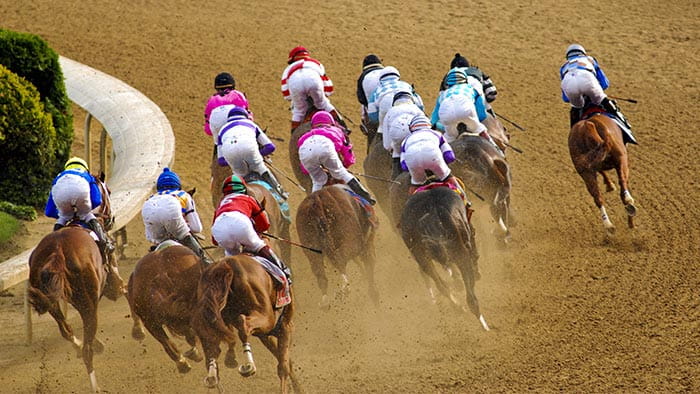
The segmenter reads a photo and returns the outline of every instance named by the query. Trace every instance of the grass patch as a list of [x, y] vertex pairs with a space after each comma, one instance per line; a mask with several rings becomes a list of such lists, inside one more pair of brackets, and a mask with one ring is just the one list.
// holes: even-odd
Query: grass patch
[[4, 243], [8, 240], [19, 230], [20, 226], [20, 222], [16, 218], [9, 214], [4, 212], [0, 211], [0, 244]]

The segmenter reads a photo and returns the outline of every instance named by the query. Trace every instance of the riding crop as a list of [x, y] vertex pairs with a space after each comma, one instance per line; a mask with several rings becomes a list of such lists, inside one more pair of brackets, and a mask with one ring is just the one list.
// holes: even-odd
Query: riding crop
[[623, 98], [609, 95], [608, 97], [612, 99], [624, 101], [636, 104], [638, 101], [634, 99], [627, 98]]
[[499, 113], [496, 113], [494, 110], [494, 112], [496, 115], [497, 116], [511, 124], [517, 128], [522, 131], [523, 131], [527, 130], [516, 123], [510, 120]]
[[367, 178], [381, 181], [389, 183], [400, 184], [402, 184], [401, 183], [397, 181], [375, 176], [349, 171], [351, 174], [364, 177]]
[[289, 176], [287, 173], [280, 169], [276, 167], [268, 160], [264, 160], [264, 162], [274, 170], [280, 173], [288, 180], [297, 187], [304, 192], [306, 192], [306, 189]]
[[321, 250], [312, 248], [295, 242], [287, 239], [276, 236], [275, 235], [264, 232], [261, 233], [261, 234], [277, 240], [279, 240], [286, 243], [306, 249], [319, 254], [323, 254]]

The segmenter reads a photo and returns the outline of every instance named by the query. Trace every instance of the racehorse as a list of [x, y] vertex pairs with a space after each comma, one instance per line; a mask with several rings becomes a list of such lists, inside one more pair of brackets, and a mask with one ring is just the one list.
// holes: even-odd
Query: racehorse
[[[196, 302], [197, 289], [203, 266], [198, 256], [189, 248], [170, 240], [164, 242], [157, 248], [140, 259], [137, 263], [129, 279], [127, 296], [133, 322], [132, 337], [140, 341], [145, 338], [143, 326], [159, 341], [168, 355], [175, 362], [179, 373], [186, 373], [192, 370], [186, 358], [199, 363], [203, 358], [196, 347], [196, 336], [190, 322]], [[184, 336], [191, 347], [183, 356], [163, 328], [165, 327], [174, 335]], [[225, 364], [232, 368], [237, 365], [233, 351], [233, 343], [230, 342]]]
[[[62, 336], [72, 344], [85, 364], [93, 392], [99, 391], [93, 364], [93, 353], [101, 353], [104, 349], [103, 344], [96, 338], [97, 326], [97, 308], [100, 297], [104, 295], [115, 301], [120, 293], [117, 270], [110, 271], [110, 275], [116, 274], [113, 291], [107, 291], [106, 285], [108, 273], [106, 269], [107, 262], [103, 260], [100, 250], [89, 231], [74, 220], [68, 225], [45, 236], [39, 243], [31, 254], [29, 260], [29, 284], [27, 290], [28, 300], [39, 314], [49, 312], [57, 323]], [[69, 302], [80, 314], [83, 324], [83, 341], [76, 338], [60, 306], [60, 299]], [[104, 173], [96, 178], [102, 194], [103, 203], [97, 210], [97, 220], [112, 219], [108, 190], [104, 184]], [[112, 227], [109, 223], [104, 227]]]
[[450, 165], [453, 174], [461, 179], [467, 187], [479, 193], [489, 205], [492, 216], [498, 226], [497, 238], [505, 243], [510, 241], [510, 227], [515, 225], [510, 202], [510, 194], [512, 182], [510, 168], [505, 159], [491, 143], [483, 137], [466, 134], [460, 134], [456, 140], [450, 143], [456, 158]]
[[306, 197], [298, 207], [296, 221], [297, 232], [302, 243], [309, 247], [321, 250], [322, 254], [315, 253], [307, 249], [304, 250], [322, 293], [321, 307], [326, 308], [330, 307], [328, 296], [328, 281], [324, 267], [324, 255], [328, 259], [334, 268], [340, 272], [344, 281], [344, 291], [348, 285], [346, 270], [348, 262], [354, 259], [359, 265], [368, 281], [370, 298], [378, 305], [379, 295], [374, 278], [375, 255], [374, 241], [377, 219], [373, 209], [359, 201], [345, 184], [334, 184], [322, 188]]
[[212, 206], [216, 209], [223, 196], [222, 189], [222, 185], [224, 181], [228, 176], [232, 175], [232, 171], [231, 167], [227, 165], [221, 167], [218, 163], [218, 158], [217, 151], [215, 146], [210, 168], [211, 172], [210, 191], [212, 199]]
[[[280, 308], [275, 308], [277, 299], [275, 282], [262, 265], [249, 255], [242, 254], [225, 258], [208, 267], [203, 272], [197, 289], [197, 303], [194, 309], [191, 322], [202, 344], [206, 360], [207, 375], [204, 384], [210, 388], [218, 387], [221, 392], [217, 362], [220, 351], [219, 345], [222, 340], [234, 342], [236, 334], [243, 345], [245, 361], [239, 368], [239, 373], [246, 378], [255, 374], [256, 368], [250, 343], [250, 335], [257, 336], [269, 351], [276, 357], [278, 364], [277, 371], [280, 381], [280, 392], [287, 393], [287, 378], [290, 378], [295, 392], [301, 391], [289, 357], [289, 349], [293, 329], [292, 320], [294, 309], [294, 301]], [[230, 329], [235, 327], [235, 332]]]
[[501, 150], [505, 153], [510, 140], [510, 135], [507, 130], [498, 118], [497, 118], [490, 113], [488, 113], [486, 119], [482, 122], [487, 128], [488, 133]]
[[467, 216], [467, 211], [464, 203], [457, 193], [447, 187], [436, 187], [424, 191], [420, 191], [409, 197], [404, 207], [400, 222], [401, 235], [406, 245], [418, 264], [432, 296], [435, 301], [431, 280], [440, 292], [459, 307], [459, 301], [439, 275], [433, 262], [439, 263], [444, 269], [451, 273], [452, 266], [456, 266], [461, 274], [466, 294], [466, 301], [470, 311], [479, 319], [484, 329], [490, 330], [480, 310], [474, 287], [480, 276], [477, 265], [478, 255], [473, 235], [473, 230]]
[[[615, 187], [604, 171], [615, 169], [617, 173], [620, 189], [620, 196], [628, 216], [628, 228], [634, 228], [633, 218], [636, 214], [636, 209], [633, 198], [628, 188], [629, 173], [628, 154], [624, 143], [621, 129], [613, 119], [600, 112], [594, 112], [593, 115], [576, 123], [571, 129], [568, 141], [570, 155], [576, 171], [580, 175], [600, 212], [604, 227], [609, 235], [614, 233], [615, 228], [608, 216], [604, 204], [604, 200], [599, 188], [597, 180], [597, 173], [601, 174], [608, 191], [614, 191]], [[593, 111], [600, 111], [594, 107]]]
[[[253, 178], [246, 179], [248, 192], [247, 193], [256, 199], [266, 211], [270, 224], [269, 233], [283, 239], [290, 239], [290, 225], [291, 219], [289, 215], [287, 202], [276, 198], [270, 190], [266, 187], [267, 183], [261, 180], [256, 180]], [[284, 261], [288, 263], [291, 258], [291, 245], [275, 239], [268, 239], [274, 250], [279, 250]], [[287, 207], [287, 211], [283, 212], [280, 203], [281, 201], [283, 206]]]

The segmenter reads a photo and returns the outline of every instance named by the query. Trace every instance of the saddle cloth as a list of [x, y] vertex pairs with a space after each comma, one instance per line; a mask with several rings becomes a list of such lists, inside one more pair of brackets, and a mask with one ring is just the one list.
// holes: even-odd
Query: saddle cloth
[[277, 294], [275, 308], [280, 308], [287, 305], [291, 302], [290, 286], [283, 271], [273, 263], [266, 259], [260, 256], [251, 256], [260, 263], [276, 282], [280, 284], [281, 286], [277, 288]]
[[378, 219], [374, 213], [374, 209], [372, 205], [365, 199], [358, 194], [346, 187], [342, 187], [346, 192], [357, 201], [359, 202], [361, 206], [364, 210], [366, 217], [374, 228], [378, 227]]
[[581, 119], [588, 119], [596, 114], [601, 114], [606, 116], [615, 121], [622, 131], [623, 141], [625, 144], [628, 143], [638, 144], [634, 136], [631, 131], [624, 122], [621, 121], [618, 117], [613, 114], [609, 113], [600, 107], [593, 106], [584, 110]]
[[[420, 186], [415, 190], [414, 194], [419, 192], [428, 190], [433, 189], [439, 187], [447, 187], [459, 195], [463, 202], [467, 205], [468, 201], [465, 194], [463, 190], [461, 190], [451, 183], [447, 182], [432, 182], [425, 185]], [[462, 182], [458, 178], [458, 182], [463, 186]]]
[[258, 180], [253, 180], [248, 183], [255, 183], [260, 185], [266, 188], [273, 196], [277, 202], [283, 217], [288, 223], [291, 223], [291, 218], [289, 206], [288, 202], [281, 197], [268, 183], [262, 180], [256, 179]]

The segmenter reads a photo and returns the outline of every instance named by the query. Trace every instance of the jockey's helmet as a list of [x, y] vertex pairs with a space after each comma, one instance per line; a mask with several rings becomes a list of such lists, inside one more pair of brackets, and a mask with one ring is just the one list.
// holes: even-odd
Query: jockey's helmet
[[470, 67], [470, 64], [468, 60], [459, 53], [456, 53], [452, 61], [451, 60], [450, 68], [461, 67]]
[[426, 116], [422, 114], [418, 114], [412, 118], [409, 124], [409, 131], [412, 133], [418, 130], [423, 129], [430, 129], [431, 125], [430, 121]]
[[235, 89], [235, 81], [232, 75], [226, 72], [222, 72], [215, 77], [214, 84], [214, 88], [218, 90], [221, 89], [227, 89], [225, 88]]
[[226, 178], [223, 183], [222, 187], [222, 191], [224, 195], [233, 194], [231, 193], [245, 194], [247, 190], [245, 183], [239, 176], [235, 175], [231, 175]]
[[392, 103], [394, 106], [397, 102], [402, 101], [404, 102], [409, 101], [413, 103], [415, 103], [414, 98], [411, 92], [404, 91], [400, 91], [394, 94]]
[[238, 106], [233, 106], [228, 112], [227, 116], [228, 118], [237, 117], [249, 118], [249, 114], [248, 112], [245, 108]]
[[218, 133], [223, 126], [223, 125], [227, 123], [228, 115], [229, 111], [236, 106], [232, 104], [225, 104], [217, 107], [212, 110], [209, 119], [209, 125], [213, 135], [218, 135]]
[[181, 184], [180, 179], [178, 175], [167, 167], [165, 167], [162, 172], [158, 178], [157, 183], [157, 191], [169, 190], [174, 189], [181, 189]]
[[65, 170], [74, 169], [79, 169], [81, 166], [85, 171], [89, 171], [88, 165], [86, 161], [79, 157], [73, 157], [66, 161], [64, 168]]
[[325, 111], [318, 111], [314, 113], [311, 119], [311, 123], [312, 127], [316, 127], [322, 125], [330, 125], [332, 126], [336, 124], [334, 118], [329, 112]]
[[459, 84], [467, 83], [467, 76], [463, 69], [458, 68], [454, 68], [448, 72], [445, 83], [449, 87]]
[[579, 44], [573, 44], [569, 45], [566, 51], [566, 56], [567, 58], [575, 56], [584, 55], [586, 55], [586, 51], [585, 51], [584, 47]]
[[392, 75], [398, 77], [396, 78], [400, 78], [400, 75], [399, 70], [392, 66], [388, 66], [383, 68], [380, 74], [380, 80], [381, 80], [388, 76]]
[[298, 46], [294, 48], [289, 52], [288, 60], [288, 64], [290, 64], [297, 60], [302, 59], [300, 58], [308, 57], [310, 53], [309, 52], [305, 47], [301, 46]]
[[362, 62], [363, 69], [374, 65], [380, 65], [381, 67], [381, 60], [378, 56], [373, 54], [368, 54], [363, 60], [363, 64]]

